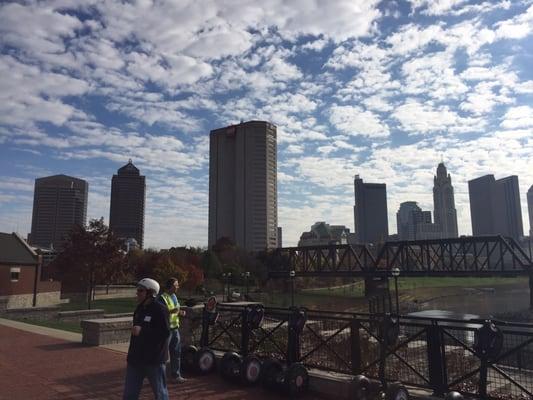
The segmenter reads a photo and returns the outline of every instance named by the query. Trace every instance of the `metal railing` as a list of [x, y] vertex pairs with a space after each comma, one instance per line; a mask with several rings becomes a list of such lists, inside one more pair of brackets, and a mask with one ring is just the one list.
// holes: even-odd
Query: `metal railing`
[[[473, 397], [495, 399], [520, 399], [533, 397], [533, 324], [508, 323], [496, 321], [468, 320], [440, 319], [384, 314], [368, 314], [305, 310], [294, 308], [264, 308], [264, 316], [260, 326], [251, 326], [248, 322], [250, 308], [242, 305], [235, 306], [225, 304], [218, 307], [218, 319], [210, 322], [206, 317], [202, 326], [202, 337], [200, 345], [223, 351], [236, 351], [243, 355], [253, 354], [260, 357], [277, 359], [288, 364], [301, 361], [307, 367], [354, 375], [361, 374], [383, 382], [400, 381], [407, 385], [428, 389], [437, 394], [444, 394], [452, 389]], [[491, 326], [500, 339], [499, 347], [491, 353], [484, 350], [483, 333], [487, 326]]]

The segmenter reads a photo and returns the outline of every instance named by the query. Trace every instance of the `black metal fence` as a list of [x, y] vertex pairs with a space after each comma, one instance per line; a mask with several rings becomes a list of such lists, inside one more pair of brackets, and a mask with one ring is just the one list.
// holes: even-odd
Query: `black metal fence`
[[[402, 316], [398, 318], [389, 314], [366, 314], [274, 308], [264, 308], [264, 317], [260, 326], [253, 326], [249, 321], [251, 310], [248, 306], [220, 305], [218, 309], [218, 320], [204, 319], [200, 345], [223, 351], [236, 351], [243, 355], [253, 354], [258, 356], [275, 358], [288, 364], [300, 362], [308, 367], [354, 375], [360, 374], [382, 381], [400, 381], [408, 385], [429, 389], [439, 395], [454, 389], [472, 397], [497, 399], [533, 399], [533, 325], [493, 321], [469, 320], [437, 319]], [[491, 332], [488, 339], [483, 339], [487, 329]]]

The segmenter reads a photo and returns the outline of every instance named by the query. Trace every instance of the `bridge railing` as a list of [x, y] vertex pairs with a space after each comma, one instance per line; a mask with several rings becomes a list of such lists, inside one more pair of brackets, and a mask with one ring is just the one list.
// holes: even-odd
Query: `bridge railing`
[[[366, 314], [274, 308], [265, 308], [263, 321], [260, 327], [250, 327], [247, 321], [247, 307], [225, 305], [219, 308], [219, 318], [213, 326], [204, 326], [208, 331], [208, 347], [224, 351], [236, 351], [244, 355], [253, 354], [263, 358], [275, 358], [285, 363], [301, 362], [308, 367], [352, 375], [363, 374], [370, 378], [383, 381], [400, 381], [408, 385], [428, 389], [437, 393], [445, 393], [453, 389], [477, 398], [506, 399], [533, 398], [533, 324], [522, 324], [493, 321], [491, 325], [479, 320], [469, 321], [402, 316], [398, 318], [389, 314]], [[484, 340], [487, 329], [498, 333], [495, 340]], [[304, 313], [306, 318], [302, 329], [297, 329], [298, 319]], [[485, 349], [486, 343], [499, 344], [497, 350]]]

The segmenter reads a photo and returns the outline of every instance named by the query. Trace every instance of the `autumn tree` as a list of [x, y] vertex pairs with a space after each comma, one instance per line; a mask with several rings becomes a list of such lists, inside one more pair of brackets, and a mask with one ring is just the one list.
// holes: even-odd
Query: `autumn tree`
[[127, 265], [123, 250], [123, 241], [114, 235], [104, 223], [102, 218], [91, 220], [87, 228], [80, 226], [75, 226], [68, 236], [63, 249], [53, 262], [51, 267], [57, 271], [61, 280], [75, 286], [84, 288], [87, 294], [87, 305], [90, 310], [93, 291], [96, 284], [116, 283], [124, 279], [127, 274]]

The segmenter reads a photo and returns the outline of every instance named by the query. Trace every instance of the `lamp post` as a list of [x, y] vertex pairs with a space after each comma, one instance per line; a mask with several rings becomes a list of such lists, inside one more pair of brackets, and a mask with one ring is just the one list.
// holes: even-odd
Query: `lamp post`
[[247, 271], [245, 273], [244, 271], [245, 282], [246, 292], [246, 296], [248, 300], [249, 294], [249, 283], [250, 273], [251, 272]]
[[230, 302], [231, 300], [230, 292], [231, 290], [230, 286], [231, 282], [231, 276], [232, 276], [231, 272], [228, 272], [227, 275], [227, 281], [228, 279], [227, 288], [227, 301]]
[[223, 300], [225, 295], [226, 289], [226, 280], [227, 278], [226, 273], [222, 273], [222, 281], [223, 285], [222, 296], [222, 302]]
[[293, 270], [292, 269], [289, 273], [291, 284], [291, 307], [294, 307], [294, 289], [295, 271]]
[[400, 269], [396, 267], [392, 269], [391, 273], [394, 278], [395, 284], [396, 304], [396, 312], [398, 318], [400, 314], [399, 311], [399, 303], [398, 284], [398, 278], [400, 274]]

